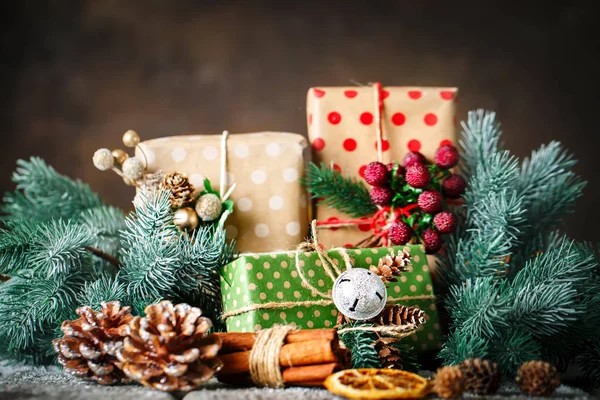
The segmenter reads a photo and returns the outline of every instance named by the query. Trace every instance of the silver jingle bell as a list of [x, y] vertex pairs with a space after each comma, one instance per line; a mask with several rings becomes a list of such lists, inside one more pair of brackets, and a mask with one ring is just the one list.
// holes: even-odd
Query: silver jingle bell
[[387, 290], [381, 278], [367, 269], [359, 268], [353, 268], [344, 272], [338, 277], [334, 283], [332, 291], [332, 298], [335, 305], [340, 312], [351, 319], [360, 320], [365, 320], [373, 318], [380, 314], [386, 304], [387, 296]]

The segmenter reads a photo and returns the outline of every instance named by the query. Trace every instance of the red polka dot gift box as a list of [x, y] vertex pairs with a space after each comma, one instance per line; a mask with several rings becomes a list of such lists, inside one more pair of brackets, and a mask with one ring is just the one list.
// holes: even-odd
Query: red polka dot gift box
[[243, 253], [256, 253], [286, 250], [294, 247], [303, 240], [307, 233], [308, 210], [306, 193], [300, 181], [304, 171], [304, 153], [307, 148], [307, 140], [298, 134], [274, 132], [230, 134], [224, 143], [222, 135], [198, 135], [166, 137], [143, 142], [136, 148], [136, 156], [145, 162], [150, 173], [161, 170], [165, 173], [177, 172], [186, 173], [197, 192], [203, 189], [203, 180], [208, 177], [216, 191], [221, 187], [221, 162], [225, 161], [225, 183], [228, 189], [235, 181], [236, 186], [230, 197], [234, 202], [234, 212], [228, 218], [225, 226], [228, 238], [237, 240], [237, 250]]
[[[361, 178], [366, 165], [374, 161], [386, 163], [401, 161], [408, 151], [418, 151], [431, 160], [436, 150], [441, 144], [457, 144], [456, 113], [457, 88], [413, 87], [384, 87], [376, 83], [371, 86], [355, 87], [319, 87], [309, 89], [307, 97], [307, 111], [308, 133], [315, 162], [333, 166], [345, 176]], [[322, 243], [332, 247], [361, 242], [368, 234], [363, 228], [354, 226], [322, 231], [320, 235]], [[318, 206], [315, 217], [320, 221], [347, 220], [348, 216], [326, 206]]]

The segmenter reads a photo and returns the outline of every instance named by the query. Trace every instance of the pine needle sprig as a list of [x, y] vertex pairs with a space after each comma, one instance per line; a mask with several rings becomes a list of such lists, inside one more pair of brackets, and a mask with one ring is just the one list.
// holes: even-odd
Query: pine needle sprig
[[[350, 330], [340, 334], [340, 339], [351, 352], [352, 356], [351, 357], [352, 368], [381, 368], [381, 364], [378, 353], [374, 346], [374, 344], [378, 338], [378, 333], [365, 330]], [[344, 325], [339, 329], [357, 327], [371, 326], [373, 325], [356, 322]]]
[[533, 336], [528, 330], [518, 328], [514, 328], [500, 334], [497, 339], [490, 355], [490, 357], [496, 361], [502, 373], [508, 376], [519, 368], [524, 362], [534, 360], [539, 360], [542, 352], [542, 345]]
[[466, 334], [462, 334], [458, 331], [453, 331], [446, 339], [443, 347], [440, 351], [438, 358], [442, 359], [445, 365], [456, 365], [461, 363], [465, 360], [471, 358], [483, 358], [488, 357], [490, 345], [490, 340], [482, 337]]
[[[14, 276], [7, 282], [0, 286], [0, 344], [1, 352], [9, 355], [16, 360], [23, 360], [25, 356], [43, 358], [43, 354], [34, 354], [41, 338], [52, 335], [56, 327], [71, 316], [77, 304], [77, 294], [84, 286], [84, 276], [80, 274], [69, 274], [67, 275], [59, 275], [50, 280], [29, 276]], [[49, 340], [46, 344], [50, 346]]]
[[503, 144], [500, 140], [502, 133], [500, 129], [500, 125], [496, 120], [496, 113], [480, 109], [478, 110], [469, 112], [467, 122], [461, 122], [462, 130], [462, 138], [458, 141], [463, 150], [461, 157], [462, 161], [461, 165], [461, 169], [465, 176], [473, 176], [478, 165], [484, 165], [491, 156], [503, 151]]
[[0, 230], [0, 272], [13, 274], [23, 270], [28, 270], [40, 276], [50, 277], [56, 274], [63, 274], [82, 269], [89, 255], [84, 248], [92, 241], [92, 237], [84, 227], [72, 221], [54, 220], [42, 223], [33, 221], [14, 220], [6, 222], [6, 229]]
[[119, 301], [124, 305], [127, 305], [127, 298], [126, 285], [121, 280], [118, 274], [114, 276], [107, 274], [103, 274], [100, 278], [92, 282], [87, 282], [85, 283], [82, 291], [77, 296], [78, 307], [87, 305], [96, 311], [100, 311], [102, 302]]
[[466, 334], [467, 333], [476, 337], [492, 337], [494, 330], [500, 328], [509, 328], [509, 323], [507, 317], [510, 311], [510, 299], [504, 284], [494, 282], [493, 278], [477, 278], [467, 281], [462, 285], [453, 286], [448, 301], [449, 310], [452, 317], [452, 323], [455, 328]]
[[309, 163], [307, 167], [307, 172], [303, 182], [306, 186], [313, 199], [319, 199], [319, 204], [323, 204], [356, 218], [371, 215], [377, 211], [377, 207], [371, 202], [368, 189], [359, 181], [355, 179], [347, 177], [343, 177], [339, 172], [328, 167], [323, 163], [319, 166], [314, 163]]
[[41, 159], [33, 156], [29, 161], [17, 160], [18, 167], [13, 175], [12, 179], [17, 185], [17, 192], [6, 194], [4, 198], [4, 204], [0, 209], [2, 213], [7, 214], [4, 219], [30, 219], [40, 221], [62, 218], [68, 219], [76, 216], [87, 209], [97, 207], [102, 204], [99, 196], [92, 191], [88, 185], [78, 180], [73, 180], [58, 173]]
[[175, 274], [179, 264], [177, 246], [177, 242], [181, 239], [181, 235], [172, 223], [171, 205], [169, 199], [170, 193], [166, 190], [162, 190], [154, 198], [135, 208], [135, 212], [126, 219], [127, 228], [122, 234], [121, 265], [121, 272], [123, 280], [127, 282], [127, 292], [136, 297], [155, 299], [173, 292], [178, 283]]

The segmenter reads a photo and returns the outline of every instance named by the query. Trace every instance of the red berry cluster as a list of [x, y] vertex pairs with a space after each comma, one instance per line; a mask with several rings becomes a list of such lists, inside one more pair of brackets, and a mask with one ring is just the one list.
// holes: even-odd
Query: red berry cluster
[[458, 199], [464, 192], [466, 183], [461, 176], [453, 174], [448, 170], [458, 165], [459, 159], [459, 152], [453, 145], [442, 145], [437, 150], [432, 164], [419, 152], [410, 152], [406, 154], [401, 165], [394, 163], [387, 165], [377, 162], [369, 163], [364, 172], [364, 179], [371, 186], [370, 193], [371, 200], [374, 204], [382, 207], [403, 208], [414, 204], [409, 217], [402, 215], [392, 221], [388, 231], [388, 238], [393, 244], [400, 245], [406, 244], [415, 238], [425, 245], [426, 250], [429, 254], [437, 252], [442, 246], [441, 234], [452, 233], [456, 227], [456, 218], [451, 212], [444, 210], [446, 203], [446, 199]]

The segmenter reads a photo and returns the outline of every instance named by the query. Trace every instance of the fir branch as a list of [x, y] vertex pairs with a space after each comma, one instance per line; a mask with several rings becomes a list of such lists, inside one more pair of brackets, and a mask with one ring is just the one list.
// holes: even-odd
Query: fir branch
[[125, 306], [126, 295], [127, 296], [125, 284], [120, 281], [118, 273], [115, 277], [105, 274], [97, 280], [93, 282], [86, 282], [82, 291], [77, 295], [78, 306], [89, 306], [96, 311], [100, 311], [102, 302], [119, 301]]
[[541, 359], [542, 345], [527, 331], [519, 328], [515, 328], [499, 334], [492, 351], [490, 357], [497, 362], [502, 374], [509, 376], [514, 375], [522, 364], [527, 361], [536, 360]]
[[99, 258], [108, 262], [116, 267], [119, 267], [120, 265], [118, 258], [112, 256], [96, 248], [90, 246], [86, 246], [85, 249], [86, 250], [95, 256]]
[[[18, 360], [24, 359], [26, 355], [43, 358], [41, 353], [36, 355], [35, 348], [51, 347], [49, 339], [51, 339], [55, 328], [71, 315], [76, 305], [77, 293], [83, 288], [84, 278], [81, 274], [61, 275], [48, 279], [44, 279], [29, 275], [16, 276], [0, 286], [0, 351]], [[42, 347], [38, 341], [42, 340]]]
[[[340, 335], [340, 339], [351, 352], [352, 356], [351, 357], [352, 368], [381, 368], [381, 363], [375, 347], [373, 345], [378, 338], [377, 333], [365, 330], [350, 330]], [[348, 324], [341, 327], [340, 330], [347, 327], [366, 326], [373, 326], [356, 322], [358, 323]]]
[[353, 217], [362, 217], [371, 215], [377, 211], [377, 207], [370, 200], [368, 189], [359, 181], [348, 177], [344, 177], [338, 172], [329, 168], [323, 163], [319, 166], [313, 163], [309, 163], [307, 167], [307, 173], [303, 181], [307, 188], [313, 199], [319, 199], [319, 204], [323, 204], [349, 215]]
[[78, 180], [73, 180], [56, 172], [52, 167], [48, 165], [40, 158], [34, 157], [29, 161], [17, 160], [17, 169], [13, 176], [13, 180], [17, 185], [17, 192], [6, 194], [4, 198], [4, 205], [0, 208], [1, 212], [7, 214], [4, 219], [30, 219], [40, 221], [62, 218], [73, 218], [89, 208], [97, 207], [101, 205], [100, 197], [92, 191], [89, 186]]
[[177, 246], [182, 236], [172, 222], [172, 215], [169, 197], [171, 192], [162, 189], [151, 201], [147, 200], [140, 206], [136, 206], [135, 212], [126, 219], [127, 229], [122, 233], [121, 268], [122, 278], [127, 284], [127, 291], [136, 298], [153, 300], [173, 293], [178, 284], [176, 273], [179, 268], [178, 250]]
[[462, 136], [459, 142], [463, 150], [461, 157], [462, 161], [461, 165], [461, 169], [465, 176], [473, 176], [478, 165], [484, 165], [491, 156], [500, 152], [503, 150], [503, 145], [500, 141], [501, 134], [500, 125], [496, 120], [496, 113], [480, 109], [478, 110], [469, 112], [467, 123], [461, 121], [462, 129]]
[[479, 337], [492, 338], [496, 329], [509, 327], [509, 323], [506, 319], [510, 310], [510, 299], [504, 284], [493, 283], [492, 278], [477, 278], [472, 280], [467, 280], [464, 285], [456, 286], [452, 286], [448, 305], [452, 319], [452, 323], [455, 328], [462, 333]]
[[488, 354], [489, 342], [487, 339], [477, 336], [469, 334], [461, 334], [460, 332], [454, 331], [449, 336], [445, 342], [443, 347], [439, 353], [438, 358], [442, 359], [445, 365], [456, 365], [461, 363], [465, 360], [471, 358], [486, 358]]
[[7, 221], [7, 230], [0, 230], [0, 272], [12, 274], [22, 270], [30, 270], [41, 276], [51, 277], [57, 274], [63, 274], [83, 268], [87, 261], [85, 248], [92, 239], [86, 229], [72, 221], [66, 222], [62, 220], [52, 220], [44, 223], [29, 221], [18, 221]]

